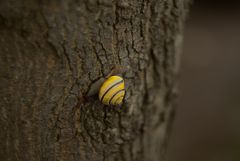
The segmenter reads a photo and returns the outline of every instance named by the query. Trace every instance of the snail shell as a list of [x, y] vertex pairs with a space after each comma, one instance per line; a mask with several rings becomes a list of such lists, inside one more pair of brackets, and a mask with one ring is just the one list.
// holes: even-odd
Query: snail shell
[[110, 76], [109, 78], [105, 80], [105, 81], [100, 88], [99, 93], [99, 98], [102, 103], [106, 105], [118, 105], [122, 104], [125, 94], [125, 90], [124, 81], [122, 77], [118, 76]]

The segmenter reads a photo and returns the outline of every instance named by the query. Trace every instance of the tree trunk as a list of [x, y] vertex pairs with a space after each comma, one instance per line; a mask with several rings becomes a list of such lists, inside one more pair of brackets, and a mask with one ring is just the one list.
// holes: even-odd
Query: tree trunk
[[[108, 0], [48, 1], [33, 0], [17, 1], [2, 0], [0, 4], [0, 85], [1, 89], [0, 114], [0, 125], [1, 129], [0, 138], [0, 160], [7, 161], [138, 161], [164, 161], [166, 145], [174, 109], [176, 73], [178, 66], [179, 54], [182, 38], [182, 30], [185, 14], [187, 10], [188, 2], [179, 0], [113, 0], [113, 2]], [[87, 97], [87, 93], [94, 82], [110, 73], [111, 69], [117, 66], [125, 66], [127, 70], [123, 77], [126, 84], [126, 95], [124, 103], [121, 107], [104, 106], [96, 96]]]

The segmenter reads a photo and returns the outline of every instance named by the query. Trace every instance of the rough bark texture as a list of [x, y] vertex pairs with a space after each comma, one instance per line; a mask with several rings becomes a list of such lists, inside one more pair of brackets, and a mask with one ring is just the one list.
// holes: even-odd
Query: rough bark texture
[[[111, 0], [47, 1], [36, 0], [14, 1], [2, 0], [0, 4], [0, 85], [1, 89], [0, 114], [0, 160], [7, 161], [123, 161], [163, 161], [170, 122], [172, 114], [175, 94], [174, 90], [175, 74], [177, 70], [177, 63], [182, 36], [182, 29], [187, 5], [187, 1], [177, 0]], [[102, 105], [96, 96], [86, 98], [86, 94], [93, 83], [110, 72], [112, 68], [119, 65], [129, 67], [124, 75], [127, 93], [123, 107], [110, 107]]]

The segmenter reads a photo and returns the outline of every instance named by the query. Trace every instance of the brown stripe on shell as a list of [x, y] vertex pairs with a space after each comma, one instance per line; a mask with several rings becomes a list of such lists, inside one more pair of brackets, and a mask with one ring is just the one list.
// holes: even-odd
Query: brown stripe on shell
[[118, 91], [111, 97], [110, 101], [109, 99], [109, 104], [111, 104], [112, 99], [119, 93], [126, 90], [122, 89]]
[[115, 106], [116, 102], [120, 99], [125, 97], [123, 96], [119, 97], [114, 103]]

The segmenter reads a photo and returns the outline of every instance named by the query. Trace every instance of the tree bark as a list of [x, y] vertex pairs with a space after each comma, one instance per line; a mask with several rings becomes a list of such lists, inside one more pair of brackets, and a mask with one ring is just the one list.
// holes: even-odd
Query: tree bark
[[[163, 161], [173, 113], [176, 93], [176, 74], [178, 67], [183, 25], [188, 5], [188, 1], [174, 0], [112, 0], [81, 0], [77, 1], [65, 0], [44, 1], [38, 0], [13, 1], [3, 0], [0, 4], [0, 85], [1, 89], [0, 114], [0, 160], [7, 161], [138, 161]], [[117, 66], [127, 67], [127, 72], [123, 75], [126, 85], [126, 96], [122, 107], [113, 107], [105, 106], [99, 101], [97, 96], [86, 97], [86, 94], [94, 82], [110, 73], [111, 69]]]

